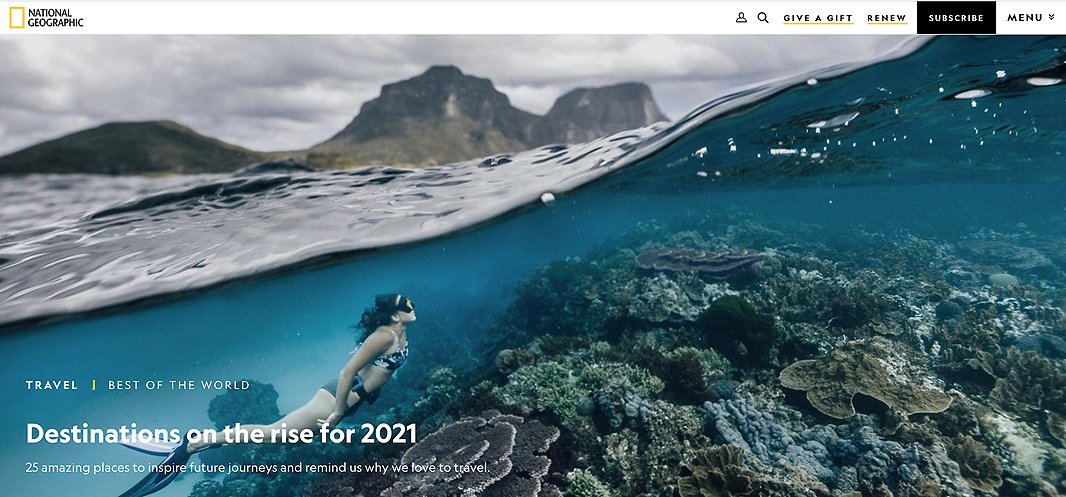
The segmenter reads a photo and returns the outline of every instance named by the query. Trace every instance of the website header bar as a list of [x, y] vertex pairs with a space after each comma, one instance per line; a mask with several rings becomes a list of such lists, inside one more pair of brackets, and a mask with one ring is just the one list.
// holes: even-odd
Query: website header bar
[[890, 34], [1066, 34], [1066, 2], [1001, 2], [997, 10], [995, 2], [776, 2], [332, 2], [74, 2], [18, 1], [0, 3], [7, 18], [0, 35], [67, 34], [468, 34], [496, 35], [519, 34], [671, 34], [675, 35]]

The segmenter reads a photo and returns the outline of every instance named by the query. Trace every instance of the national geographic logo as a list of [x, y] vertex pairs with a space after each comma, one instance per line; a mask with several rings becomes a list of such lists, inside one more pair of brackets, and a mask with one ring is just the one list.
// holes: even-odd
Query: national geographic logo
[[84, 18], [76, 17], [71, 13], [71, 9], [67, 8], [58, 9], [52, 8], [27, 8], [23, 6], [11, 6], [9, 10], [9, 28], [14, 29], [20, 29], [40, 27], [84, 27]]
[[25, 7], [19, 6], [11, 6], [9, 9], [9, 29], [25, 29]]

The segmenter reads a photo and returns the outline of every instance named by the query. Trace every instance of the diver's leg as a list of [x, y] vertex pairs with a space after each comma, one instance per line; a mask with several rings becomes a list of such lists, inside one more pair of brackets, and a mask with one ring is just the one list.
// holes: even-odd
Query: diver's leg
[[189, 442], [188, 451], [194, 452], [208, 445], [235, 445], [247, 442], [249, 433], [261, 433], [265, 444], [270, 442], [270, 436], [271, 430], [282, 429], [282, 423], [285, 429], [317, 429], [319, 419], [324, 419], [332, 413], [335, 401], [334, 396], [324, 389], [319, 389], [311, 400], [303, 406], [289, 413], [277, 421], [268, 425], [256, 424], [241, 425], [239, 429], [234, 431], [242, 433], [239, 443], [225, 444], [220, 431], [216, 444], [200, 441], [195, 443]]

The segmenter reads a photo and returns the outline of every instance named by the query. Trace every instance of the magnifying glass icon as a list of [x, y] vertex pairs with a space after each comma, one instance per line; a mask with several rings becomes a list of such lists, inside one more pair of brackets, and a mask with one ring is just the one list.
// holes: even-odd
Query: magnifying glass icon
[[757, 16], [758, 21], [769, 23], [767, 14], [764, 12], [759, 12]]

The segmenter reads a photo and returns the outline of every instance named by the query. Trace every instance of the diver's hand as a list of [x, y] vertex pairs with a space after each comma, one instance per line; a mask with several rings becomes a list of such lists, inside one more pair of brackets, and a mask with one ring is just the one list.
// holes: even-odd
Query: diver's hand
[[329, 415], [326, 419], [319, 419], [318, 422], [319, 426], [321, 427], [325, 426], [334, 427], [343, 419], [344, 413], [335, 411]]

